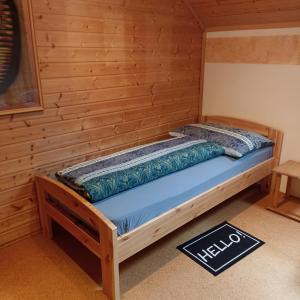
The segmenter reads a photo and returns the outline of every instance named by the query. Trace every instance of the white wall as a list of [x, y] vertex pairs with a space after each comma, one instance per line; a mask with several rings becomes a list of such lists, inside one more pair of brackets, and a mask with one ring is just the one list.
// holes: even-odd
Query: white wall
[[[285, 135], [281, 162], [292, 159], [300, 161], [300, 65], [270, 64], [253, 64], [212, 62], [205, 65], [204, 99], [203, 108], [203, 114], [207, 114], [224, 115], [252, 120], [275, 127], [284, 131]], [[274, 35], [278, 32], [282, 36], [284, 30], [280, 30], [272, 30], [242, 31], [231, 33], [217, 33], [209, 34], [208, 38], [215, 37], [261, 35], [267, 34]], [[293, 29], [287, 29], [284, 32], [289, 35]], [[299, 56], [300, 54], [300, 43], [299, 46]]]

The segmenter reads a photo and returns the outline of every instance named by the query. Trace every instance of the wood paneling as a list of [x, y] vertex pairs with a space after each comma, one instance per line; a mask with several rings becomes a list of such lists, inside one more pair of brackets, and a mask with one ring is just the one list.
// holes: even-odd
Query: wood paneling
[[168, 131], [181, 124], [195, 121], [198, 116], [199, 90], [202, 39], [200, 28], [185, 5], [179, 0], [129, 0], [32, 0], [34, 26], [45, 109], [41, 112], [4, 116], [0, 118], [0, 247], [39, 231], [39, 222], [37, 215], [36, 197], [33, 186], [33, 179], [35, 175], [50, 174], [61, 168], [114, 151], [165, 137]]
[[300, 21], [300, 0], [286, 0], [282, 1], [274, 0], [260, 0], [256, 1], [250, 0], [189, 0], [195, 12], [202, 22], [207, 30], [220, 30], [236, 26], [248, 25], [249, 26], [273, 24], [280, 23], [287, 27], [289, 22], [294, 27], [295, 23]]
[[284, 35], [282, 36], [262, 36], [240, 37], [230, 37], [208, 38], [206, 45], [206, 62], [215, 63], [239, 63], [262, 64], [277, 64], [300, 65], [300, 35]]

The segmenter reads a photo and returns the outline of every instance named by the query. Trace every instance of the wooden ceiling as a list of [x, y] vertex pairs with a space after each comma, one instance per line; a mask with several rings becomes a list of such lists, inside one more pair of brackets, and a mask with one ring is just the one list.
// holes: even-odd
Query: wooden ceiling
[[261, 25], [270, 26], [280, 24], [300, 25], [300, 0], [188, 0], [190, 5], [198, 19], [202, 24], [203, 28], [210, 30], [227, 27], [233, 27], [237, 26], [246, 27], [255, 27], [255, 25]]

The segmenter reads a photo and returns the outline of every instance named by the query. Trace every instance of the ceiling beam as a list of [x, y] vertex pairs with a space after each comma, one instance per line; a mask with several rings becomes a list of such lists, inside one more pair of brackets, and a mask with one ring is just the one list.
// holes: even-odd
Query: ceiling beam
[[189, 0], [182, 0], [183, 2], [187, 7], [193, 16], [196, 20], [198, 24], [202, 31], [205, 31], [205, 27], [202, 21], [195, 11], [191, 4]]

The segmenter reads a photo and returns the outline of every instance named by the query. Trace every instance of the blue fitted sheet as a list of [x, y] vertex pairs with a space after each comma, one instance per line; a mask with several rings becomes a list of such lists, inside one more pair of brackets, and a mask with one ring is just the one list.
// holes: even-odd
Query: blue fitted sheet
[[174, 173], [151, 182], [121, 193], [94, 204], [94, 207], [98, 209], [116, 225], [118, 230], [119, 235], [125, 234], [152, 219], [196, 196], [233, 177], [272, 157], [272, 147], [268, 147], [253, 152], [239, 159], [234, 159], [227, 156], [222, 156], [206, 161], [184, 170]]

